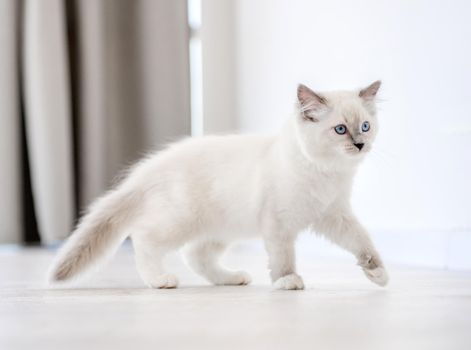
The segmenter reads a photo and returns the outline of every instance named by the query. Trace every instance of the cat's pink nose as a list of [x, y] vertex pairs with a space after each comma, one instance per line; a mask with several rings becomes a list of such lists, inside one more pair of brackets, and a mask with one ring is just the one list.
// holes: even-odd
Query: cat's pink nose
[[363, 148], [364, 144], [365, 143], [354, 143], [354, 146], [358, 148], [359, 150], [360, 152], [362, 148]]

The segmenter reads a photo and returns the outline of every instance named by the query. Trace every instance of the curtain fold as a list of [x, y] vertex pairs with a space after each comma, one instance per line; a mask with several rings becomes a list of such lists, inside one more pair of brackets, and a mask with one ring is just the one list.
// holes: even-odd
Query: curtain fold
[[[0, 5], [0, 36], [1, 40], [0, 71], [0, 161], [2, 165], [0, 176], [0, 242], [19, 242], [29, 214], [25, 209], [25, 200], [33, 209], [42, 243], [50, 243], [63, 238], [70, 234], [77, 212], [108, 188], [119, 171], [139, 158], [147, 151], [190, 132], [189, 77], [187, 12], [185, 0], [30, 0], [16, 1], [1, 0]], [[31, 179], [32, 196], [21, 196], [27, 189], [25, 178], [20, 165], [26, 160], [29, 167], [28, 174]], [[20, 145], [22, 113], [24, 120], [25, 149]]]
[[21, 213], [21, 153], [20, 130], [21, 120], [20, 116], [18, 66], [18, 48], [20, 35], [18, 23], [19, 17], [19, 4], [15, 1], [0, 1], [0, 110], [0, 236], [0, 243], [15, 243], [21, 241], [20, 217]]
[[[149, 150], [161, 143], [173, 140], [177, 136], [190, 132], [190, 113], [188, 33], [186, 1], [164, 1], [160, 0], [134, 1], [112, 0], [102, 1], [87, 0], [76, 2], [76, 9], [79, 18], [78, 31], [79, 82], [80, 124], [79, 147], [81, 151], [80, 182], [80, 205], [88, 203], [110, 185], [119, 170], [126, 164], [130, 164]], [[92, 168], [100, 171], [89, 172]]]
[[66, 237], [72, 229], [74, 217], [72, 151], [69, 67], [68, 63], [64, 3], [60, 0], [25, 0], [23, 7], [24, 32], [22, 53], [23, 67], [25, 118], [26, 135], [30, 164], [33, 198], [41, 238], [44, 243], [50, 243]]

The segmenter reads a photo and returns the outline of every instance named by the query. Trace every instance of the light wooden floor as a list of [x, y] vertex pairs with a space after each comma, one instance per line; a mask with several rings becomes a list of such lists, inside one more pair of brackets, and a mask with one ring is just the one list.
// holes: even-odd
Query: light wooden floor
[[269, 285], [265, 268], [267, 258], [260, 254], [246, 256], [241, 252], [233, 252], [226, 258], [232, 267], [246, 269], [254, 278], [253, 285], [245, 287], [212, 287], [194, 275], [172, 257], [169, 262], [172, 271], [178, 273], [182, 287], [176, 290], [153, 290], [144, 288], [135, 271], [130, 248], [125, 247], [103, 270], [73, 287], [52, 289], [44, 285], [44, 274], [54, 252], [38, 249], [0, 250], [0, 349], [199, 349], [381, 349], [448, 349], [471, 349], [471, 274], [464, 273], [398, 268], [390, 268], [391, 284], [385, 289], [374, 286], [366, 279], [352, 261], [331, 261], [302, 258], [298, 263], [308, 288], [303, 291], [273, 291]]

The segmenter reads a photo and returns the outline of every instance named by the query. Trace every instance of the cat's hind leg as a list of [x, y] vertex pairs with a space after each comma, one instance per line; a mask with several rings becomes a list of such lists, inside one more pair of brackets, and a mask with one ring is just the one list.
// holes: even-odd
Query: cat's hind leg
[[163, 259], [168, 252], [175, 249], [172, 245], [159, 242], [158, 243], [153, 240], [143, 237], [134, 237], [133, 235], [132, 239], [135, 252], [136, 267], [142, 280], [151, 288], [176, 288], [178, 285], [178, 280], [175, 275], [165, 272], [163, 265]]
[[212, 283], [216, 285], [246, 285], [250, 283], [251, 279], [250, 275], [243, 271], [232, 271], [221, 266], [219, 260], [227, 245], [221, 241], [209, 240], [202, 240], [190, 243], [186, 250], [186, 259], [191, 268], [196, 272], [204, 277]]

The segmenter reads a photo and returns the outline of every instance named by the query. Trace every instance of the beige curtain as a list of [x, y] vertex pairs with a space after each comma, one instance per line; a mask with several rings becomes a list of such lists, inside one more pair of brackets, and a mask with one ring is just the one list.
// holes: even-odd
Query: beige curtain
[[20, 191], [21, 187], [20, 168], [21, 161], [20, 140], [20, 115], [19, 94], [18, 67], [17, 44], [18, 31], [17, 24], [17, 1], [0, 0], [0, 242], [16, 242], [20, 240], [21, 200]]
[[42, 242], [51, 243], [70, 234], [77, 212], [111, 185], [113, 177], [124, 167], [130, 164], [146, 152], [189, 132], [190, 125], [187, 10], [185, 0], [40, 0], [0, 0], [0, 117], [0, 162], [2, 169], [0, 176], [0, 242], [19, 242], [36, 228]]

